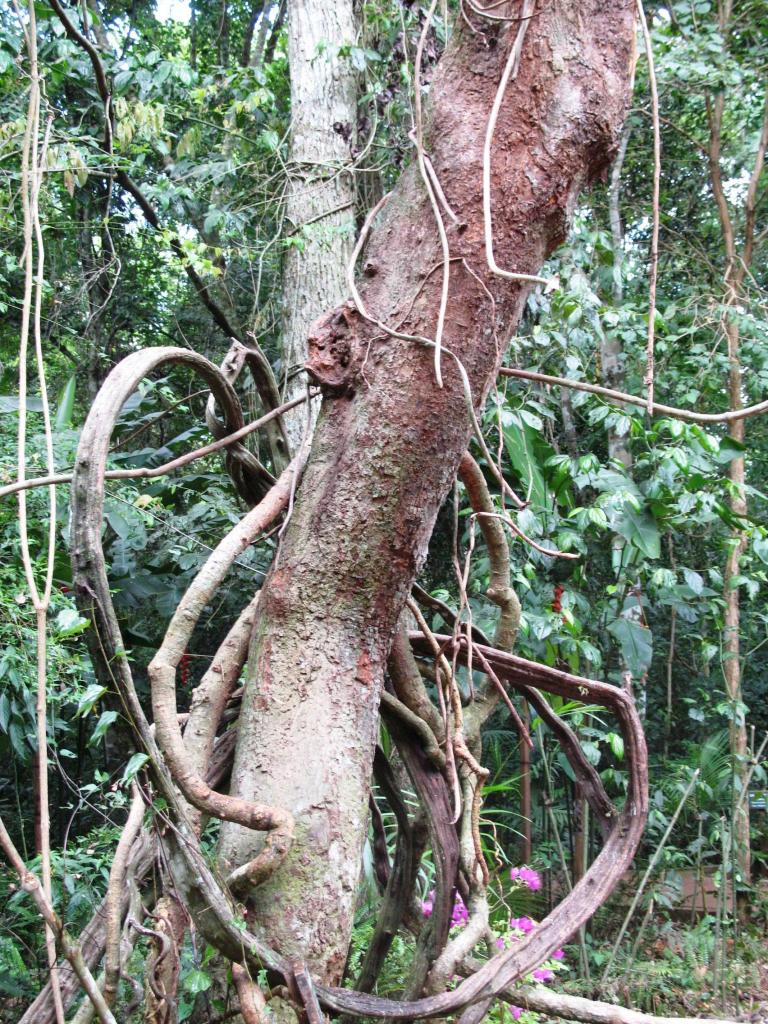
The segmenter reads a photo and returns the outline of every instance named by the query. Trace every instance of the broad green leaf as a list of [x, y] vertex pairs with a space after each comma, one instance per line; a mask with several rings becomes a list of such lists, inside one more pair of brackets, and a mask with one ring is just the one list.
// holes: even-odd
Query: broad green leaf
[[652, 515], [646, 510], [635, 509], [628, 501], [616, 517], [612, 525], [614, 530], [650, 559], [656, 559], [660, 557], [660, 536], [658, 527]]
[[197, 969], [188, 973], [183, 980], [183, 986], [184, 990], [192, 994], [196, 994], [207, 991], [213, 982], [209, 974]]
[[527, 425], [521, 426], [511, 423], [504, 427], [505, 446], [512, 465], [522, 482], [524, 497], [530, 497], [532, 507], [539, 510], [551, 507], [551, 501], [546, 482], [537, 461], [534, 445], [535, 432]]
[[682, 570], [686, 583], [696, 596], [701, 595], [704, 585], [704, 580], [702, 576], [693, 570], [684, 567]]
[[635, 621], [622, 617], [607, 626], [609, 631], [619, 643], [622, 657], [630, 672], [634, 678], [642, 678], [650, 666], [652, 658], [652, 635], [649, 629]]
[[89, 740], [89, 746], [94, 746], [103, 739], [107, 732], [118, 716], [118, 711], [110, 710], [102, 713], [93, 731]]
[[73, 374], [67, 381], [59, 397], [54, 426], [56, 430], [62, 430], [71, 427], [76, 391], [76, 375]]
[[145, 754], [141, 753], [136, 753], [129, 759], [122, 776], [120, 784], [124, 787], [130, 783], [145, 764], [149, 761], [149, 757]]
[[76, 714], [78, 718], [90, 712], [98, 701], [106, 692], [107, 688], [97, 683], [92, 683], [86, 689], [79, 699]]

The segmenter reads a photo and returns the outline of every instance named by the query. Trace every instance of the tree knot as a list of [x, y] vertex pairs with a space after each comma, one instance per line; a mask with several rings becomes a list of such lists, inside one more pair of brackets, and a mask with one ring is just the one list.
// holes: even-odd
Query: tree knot
[[308, 336], [308, 358], [305, 367], [312, 379], [328, 393], [341, 395], [350, 389], [356, 372], [360, 347], [359, 331], [362, 319], [353, 302], [349, 300], [314, 321]]

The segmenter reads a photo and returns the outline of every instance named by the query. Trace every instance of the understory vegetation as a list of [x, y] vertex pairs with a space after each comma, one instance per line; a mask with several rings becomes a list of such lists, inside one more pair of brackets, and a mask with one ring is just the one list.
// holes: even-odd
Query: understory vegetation
[[[447, 883], [400, 734], [414, 728], [397, 687], [386, 686], [344, 987], [373, 970], [366, 992], [413, 1000], [429, 989], [412, 981], [443, 899], [450, 899], [450, 940], [487, 912], [485, 924], [444, 981], [454, 989], [475, 964], [525, 941], [588, 871], [607, 841], [588, 780], [618, 809], [631, 799], [631, 752], [614, 713], [578, 685], [582, 676], [632, 694], [648, 747], [649, 811], [639, 850], [610, 898], [519, 984], [665, 1016], [768, 1021], [768, 418], [740, 412], [768, 399], [768, 92], [768, 9], [762, 0], [645, 3], [653, 60], [650, 66], [640, 31], [633, 98], [610, 170], [578, 200], [568, 235], [539, 272], [480, 415], [481, 432], [441, 508], [402, 628], [429, 706], [417, 756], [445, 782], [448, 826], [457, 845], [456, 879]], [[181, 902], [181, 928], [168, 940], [165, 925], [176, 854], [163, 852], [177, 812], [154, 775], [153, 752], [139, 744], [133, 708], [94, 656], [94, 625], [70, 560], [82, 510], [69, 491], [83, 426], [110, 371], [126, 356], [161, 345], [197, 352], [219, 367], [239, 341], [268, 368], [232, 378], [248, 424], [295, 395], [316, 407], [321, 399], [286, 353], [287, 261], [343, 242], [350, 251], [372, 209], [399, 181], [419, 148], [414, 92], [427, 104], [435, 67], [456, 33], [486, 33], [489, 53], [507, 29], [483, 17], [491, 4], [364, 0], [342, 37], [317, 46], [316, 63], [335, 57], [354, 81], [355, 118], [325, 128], [345, 142], [345, 162], [310, 166], [293, 159], [287, 1], [38, 0], [0, 10], [0, 819], [30, 872], [51, 879], [50, 902], [75, 940], [103, 909], [121, 835], [138, 796], [147, 804], [136, 829], [158, 848], [135, 878], [122, 913], [115, 1018], [125, 1024], [277, 1019], [295, 997], [268, 964], [248, 982], [270, 1000], [262, 1016], [248, 1017], [238, 977]], [[121, 408], [109, 444], [101, 537], [114, 609], [139, 703], [153, 720], [149, 668], [188, 589], [219, 543], [271, 489], [301, 445], [265, 430], [250, 433], [246, 462], [218, 450], [159, 475], [152, 471], [233, 431], [190, 366], [167, 364], [141, 381]], [[260, 536], [238, 552], [221, 588], [204, 603], [175, 670], [179, 722], [186, 723], [195, 691], [239, 615], [276, 568], [298, 485]], [[0, 863], [0, 1022], [57, 1021], [53, 1003], [24, 1017], [50, 977], [46, 931], [16, 865]], [[290, 190], [344, 175], [354, 191], [346, 221], [293, 223], [285, 214]], [[217, 730], [214, 791], [228, 791], [235, 734], [247, 695], [245, 649]], [[563, 691], [525, 697], [481, 659], [490, 647], [546, 667]], [[376, 928], [401, 863], [405, 832], [418, 856], [393, 934], [384, 946]], [[485, 1021], [589, 1020], [512, 995], [488, 1006]], [[492, 704], [477, 745], [454, 750], [438, 728], [453, 715], [475, 722], [475, 690]], [[196, 805], [201, 856], [216, 874], [221, 822]], [[48, 578], [43, 724], [48, 754], [41, 759], [38, 637]], [[52, 520], [48, 486], [18, 490], [20, 452], [26, 478], [50, 476], [49, 441], [58, 482]], [[508, 580], [520, 607], [501, 601], [496, 524], [506, 539]], [[179, 955], [173, 990], [156, 991], [166, 943]], [[576, 768], [557, 723], [565, 723], [584, 754]], [[68, 1001], [64, 1020], [87, 1020], [79, 992]], [[466, 838], [488, 877], [466, 872]], [[39, 73], [30, 64], [30, 17], [34, 16]], [[39, 84], [37, 126], [31, 138], [29, 98]], [[654, 199], [654, 131], [660, 140], [660, 180]], [[47, 399], [35, 357], [35, 324], [43, 356]], [[18, 344], [32, 309], [30, 349]], [[375, 277], [363, 252], [357, 273]], [[410, 291], [398, 312], [408, 326]], [[519, 3], [497, 6], [511, 19]], [[508, 614], [509, 644], [498, 642]]]

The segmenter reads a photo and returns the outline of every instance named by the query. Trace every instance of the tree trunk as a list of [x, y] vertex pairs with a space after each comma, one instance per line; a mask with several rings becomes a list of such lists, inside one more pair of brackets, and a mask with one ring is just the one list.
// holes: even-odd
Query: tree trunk
[[[287, 27], [291, 91], [291, 143], [286, 216], [289, 233], [284, 268], [283, 356], [287, 382], [286, 399], [295, 398], [304, 391], [306, 379], [300, 371], [307, 359], [307, 334], [318, 313], [341, 302], [346, 295], [345, 270], [353, 249], [355, 192], [353, 174], [347, 169], [350, 161], [350, 140], [356, 134], [356, 90], [354, 69], [348, 57], [338, 56], [341, 46], [355, 43], [356, 25], [353, 0], [339, 0], [331, 5], [324, 0], [290, 0]], [[300, 407], [285, 416], [291, 448], [296, 450], [306, 424], [307, 408]]]
[[[744, 280], [753, 260], [756, 241], [755, 227], [759, 190], [768, 148], [768, 89], [765, 90], [762, 124], [743, 206], [743, 232], [738, 232], [732, 217], [722, 177], [721, 160], [726, 95], [722, 92], [706, 98], [709, 127], [708, 154], [711, 185], [719, 219], [726, 262], [724, 285], [722, 325], [727, 343], [729, 367], [728, 386], [730, 410], [742, 409], [742, 375], [739, 325], [732, 312], [742, 300]], [[726, 693], [731, 704], [730, 744], [736, 793], [733, 828], [737, 861], [743, 881], [751, 881], [751, 853], [749, 796], [740, 799], [748, 779], [748, 740], [743, 705], [740, 641], [741, 611], [738, 581], [741, 559], [747, 544], [746, 533], [737, 526], [730, 534], [724, 576], [723, 671]], [[745, 462], [742, 456], [729, 463], [729, 479], [731, 486], [730, 508], [734, 516], [744, 519], [748, 512], [745, 485]], [[718, 27], [725, 41], [729, 44], [733, 4], [718, 5]], [[745, 441], [744, 420], [729, 422], [728, 435], [740, 445]]]
[[[319, 977], [337, 981], [344, 968], [366, 822], [370, 775], [384, 666], [400, 610], [426, 554], [432, 527], [468, 442], [471, 424], [455, 362], [443, 352], [443, 389], [436, 387], [433, 349], [392, 335], [367, 322], [350, 302], [319, 319], [311, 333], [309, 366], [326, 391], [311, 454], [278, 558], [263, 589], [252, 641], [232, 785], [234, 795], [287, 807], [297, 820], [293, 847], [280, 868], [250, 895], [256, 918], [270, 940], [285, 956], [304, 958]], [[531, 274], [566, 236], [569, 215], [581, 188], [607, 167], [616, 145], [628, 99], [634, 40], [634, 6], [622, 0], [588, 0], [576, 10], [570, 0], [554, 0], [528, 20], [485, 24], [475, 35], [458, 27], [433, 79], [423, 139], [457, 222], [446, 227], [452, 258], [444, 343], [465, 365], [476, 406], [482, 403], [525, 304], [527, 286], [492, 276], [486, 263], [482, 195], [484, 137], [497, 86], [521, 25], [527, 28], [519, 74], [509, 85], [497, 122], [491, 174], [496, 258], [500, 266]], [[416, 166], [403, 175], [369, 242], [364, 262], [363, 303], [376, 316], [410, 334], [434, 335], [441, 287], [441, 251], [434, 217]], [[250, 860], [262, 840], [258, 835], [225, 822], [219, 852], [224, 871]]]
[[[740, 657], [740, 634], [741, 620], [740, 591], [736, 581], [740, 573], [740, 562], [747, 544], [745, 532], [736, 528], [730, 535], [724, 577], [723, 671], [727, 697], [731, 703], [729, 731], [734, 777], [739, 783], [737, 798], [746, 783], [748, 768], [748, 751], [747, 728], [743, 710], [742, 673]], [[751, 847], [749, 802], [748, 797], [741, 801], [733, 824], [736, 859], [744, 882], [749, 883], [751, 879]], [[742, 408], [741, 388], [742, 378], [739, 350], [739, 327], [731, 318], [727, 317], [724, 324], [728, 345], [729, 367], [729, 405], [732, 410]], [[745, 487], [745, 461], [743, 455], [729, 462], [729, 480], [731, 484], [730, 508], [734, 515], [743, 518], [748, 514]], [[729, 424], [728, 435], [740, 444], [744, 442], [744, 420], [738, 420]]]

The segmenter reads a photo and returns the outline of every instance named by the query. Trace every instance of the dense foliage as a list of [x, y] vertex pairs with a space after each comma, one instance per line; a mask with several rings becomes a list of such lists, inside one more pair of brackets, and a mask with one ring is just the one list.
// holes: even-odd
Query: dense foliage
[[[734, 753], [734, 733], [743, 729], [752, 752], [768, 729], [768, 430], [764, 416], [747, 420], [745, 443], [731, 437], [724, 423], [694, 423], [575, 390], [505, 376], [486, 406], [483, 428], [510, 481], [529, 501], [518, 526], [538, 542], [583, 556], [569, 563], [538, 553], [518, 538], [512, 548], [513, 582], [522, 605], [518, 654], [620, 685], [629, 677], [642, 712], [651, 754], [652, 810], [638, 873], [654, 858], [650, 879], [617, 955], [610, 951], [630, 899], [622, 892], [544, 973], [570, 968], [554, 984], [592, 995], [619, 996], [649, 1011], [740, 1010], [761, 988], [755, 941], [768, 924], [765, 866], [768, 850], [764, 768]], [[112, 89], [110, 145], [91, 60], [45, 0], [36, 3], [48, 142], [41, 214], [45, 243], [44, 342], [58, 469], [71, 467], [80, 427], [106, 374], [126, 353], [168, 342], [222, 361], [233, 333], [257, 338], [283, 387], [289, 369], [281, 361], [281, 259], [307, 229], [284, 221], [291, 95], [281, 4], [193, 0], [160, 11], [151, 0], [93, 0], [67, 9], [70, 20], [97, 45]], [[768, 174], [759, 178], [753, 226], [749, 227], [748, 187], [765, 128], [768, 13], [760, 0], [740, 4], [726, 33], [711, 0], [675, 0], [649, 9], [662, 118], [661, 233], [656, 321], [656, 401], [704, 413], [729, 408], [726, 322], [737, 323], [744, 406], [768, 396]], [[653, 139], [647, 63], [641, 53], [621, 175], [582, 199], [569, 240], [547, 267], [559, 287], [531, 293], [522, 330], [503, 357], [506, 365], [644, 394]], [[132, 780], [142, 769], [123, 709], [94, 676], [82, 639], [87, 626], [72, 600], [67, 488], [60, 486], [54, 595], [49, 621], [48, 703], [54, 892], [57, 908], [77, 932], [102, 899]], [[532, 714], [533, 753], [524, 764], [515, 725], [502, 707], [487, 734], [483, 758], [490, 769], [481, 829], [495, 880], [492, 925], [500, 943], [538, 918], [593, 857], [601, 842], [567, 762], [543, 722]], [[217, 455], [152, 481], [112, 481], [108, 487], [106, 547], [115, 602], [140, 685], [175, 606], [207, 553], [244, 509]], [[363, 4], [359, 34], [342, 45], [359, 78], [358, 124], [333, 126], [349, 139], [361, 220], [410, 159], [412, 60], [428, 4], [372, 0]], [[0, 814], [30, 864], [37, 864], [34, 615], [20, 560], [15, 499], [0, 503], [0, 642]], [[8, 6], [0, 20], [0, 484], [16, 479], [18, 342], [23, 294], [20, 173], [28, 81], [21, 13]], [[206, 391], [180, 370], [146, 384], [123, 409], [110, 456], [112, 468], [157, 466], [210, 440], [205, 424]], [[10, 869], [0, 870], [0, 1020], [15, 1021], [46, 979], [45, 953], [37, 918]], [[461, 601], [455, 568], [473, 550], [468, 586], [473, 625], [491, 634], [497, 611], [485, 598], [490, 565], [462, 491], [455, 528], [452, 496], [439, 519], [421, 585], [453, 607]], [[276, 535], [241, 555], [221, 599], [207, 611], [182, 668], [182, 707], [241, 606], [263, 579], [280, 541]], [[626, 780], [621, 739], [609, 723], [575, 696], [553, 705], [574, 727], [611, 796], [621, 797]], [[713, 107], [723, 101], [719, 166], [739, 252], [751, 230], [755, 247], [735, 304], [724, 286], [729, 266], [712, 174]], [[205, 949], [184, 948], [179, 1019], [210, 1019], [226, 1010]], [[724, 609], [733, 590], [740, 601], [741, 692], [737, 699], [724, 683]], [[378, 892], [370, 856], [365, 866], [350, 972], [353, 976], [375, 918]], [[28, 497], [32, 553], [44, 559], [48, 492], [38, 488]], [[32, 392], [27, 475], [44, 474], [41, 406]], [[404, 933], [391, 950], [379, 991], [399, 991], [411, 947]], [[733, 840], [735, 816], [751, 805], [751, 880]], [[423, 89], [445, 43], [446, 27], [438, 20], [425, 48]], [[731, 463], [745, 459], [747, 515], [734, 513]], [[736, 536], [746, 543], [736, 576], [725, 570]], [[537, 885], [509, 871], [527, 861], [526, 833]], [[520, 815], [520, 796], [531, 789], [532, 823]], [[426, 909], [431, 885], [429, 860], [420, 884]], [[141, 939], [132, 955], [137, 976], [147, 947]], [[385, 834], [392, 840], [395, 825], [383, 801]], [[257, 416], [259, 397], [248, 392], [243, 406]], [[706, 878], [714, 895], [694, 906]], [[130, 178], [152, 215], [123, 184]], [[666, 829], [688, 793], [670, 837]]]

